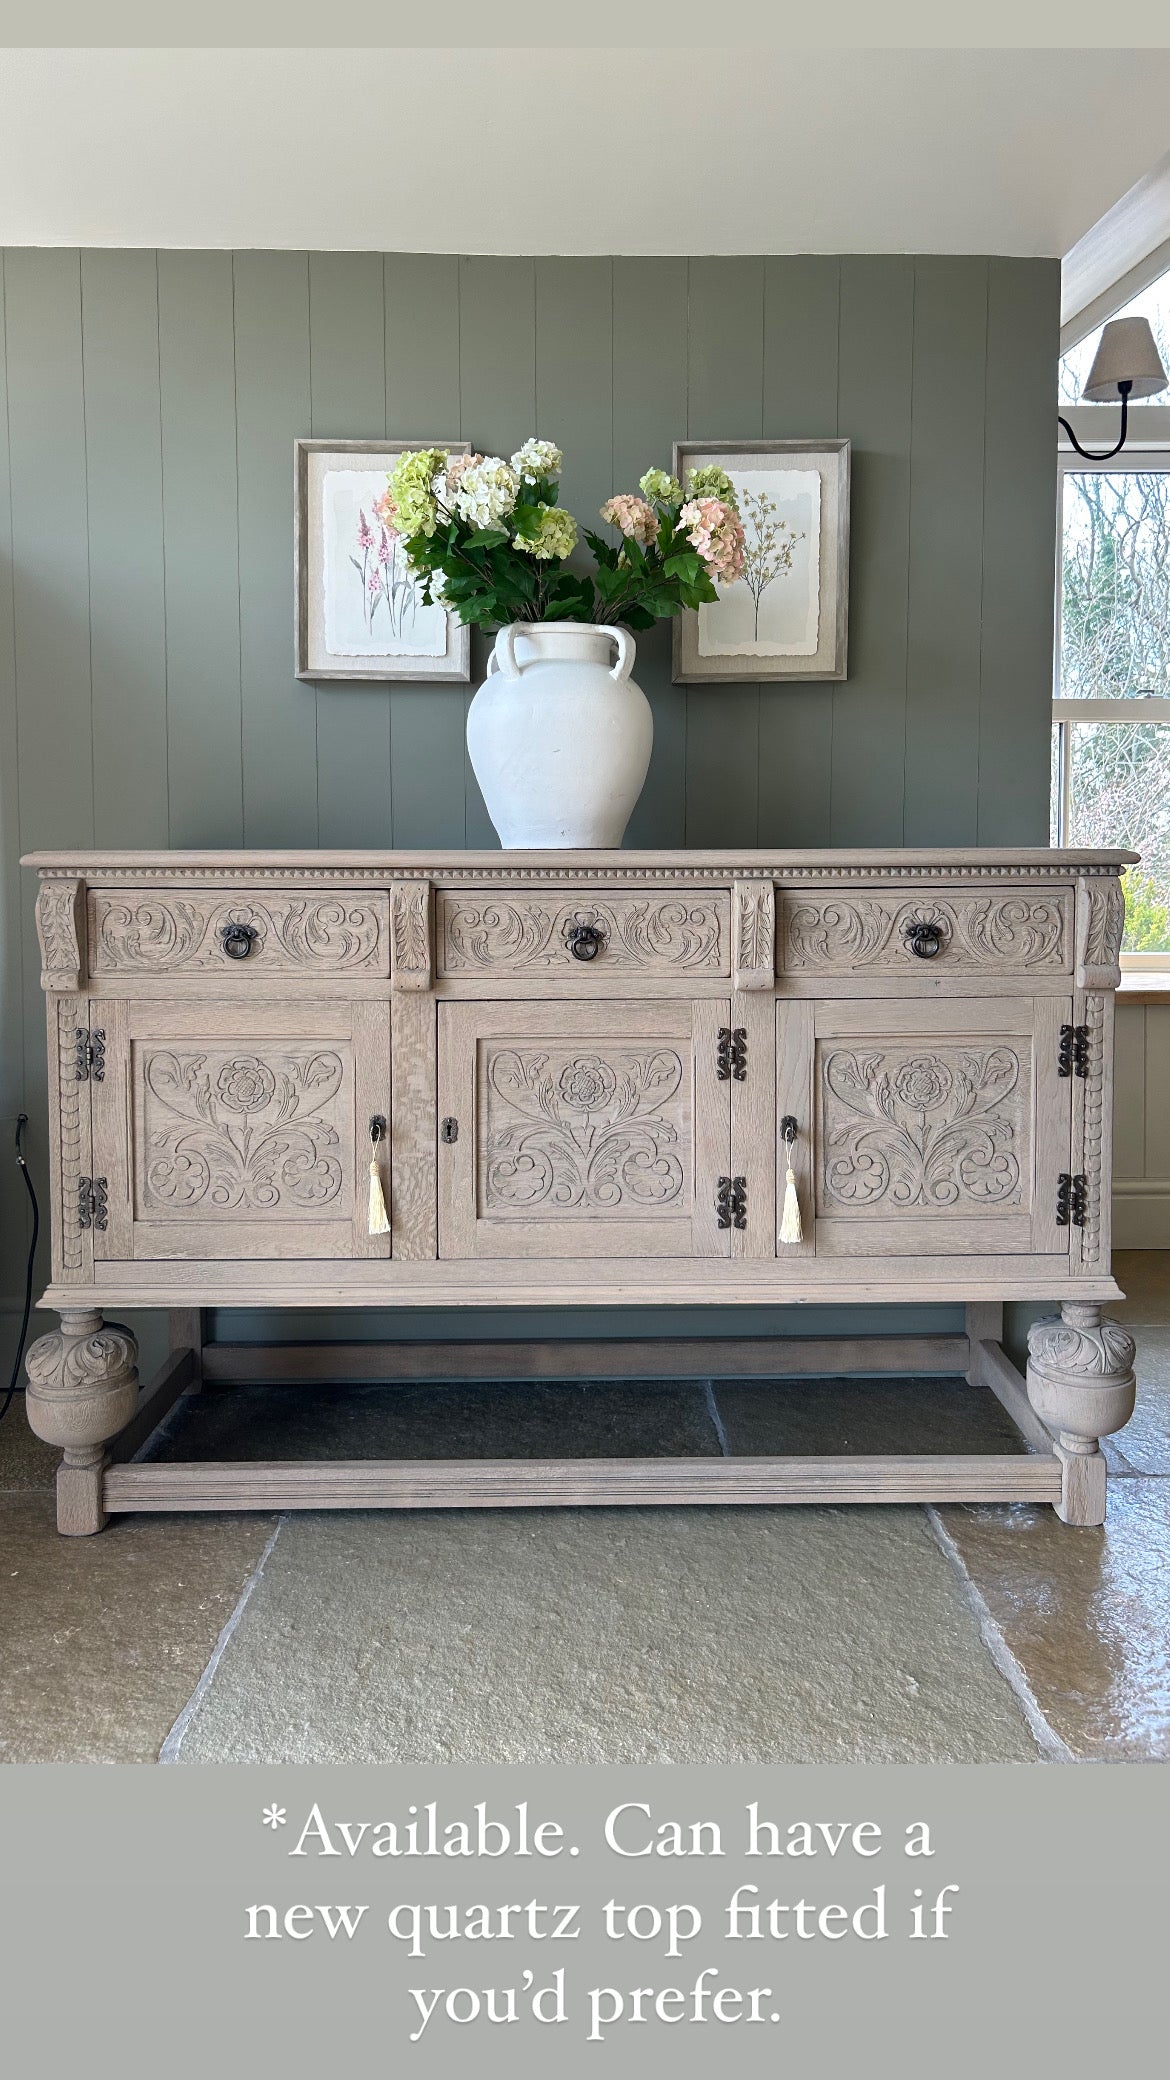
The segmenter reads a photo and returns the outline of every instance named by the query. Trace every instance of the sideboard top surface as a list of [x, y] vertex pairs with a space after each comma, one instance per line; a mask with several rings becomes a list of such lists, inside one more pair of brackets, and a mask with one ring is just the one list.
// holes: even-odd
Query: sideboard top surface
[[907, 872], [939, 875], [1086, 872], [1112, 873], [1139, 860], [1140, 854], [1122, 849], [966, 846], [914, 848], [680, 849], [644, 851], [478, 850], [451, 848], [405, 851], [292, 849], [272, 850], [42, 850], [25, 855], [21, 863], [45, 875], [120, 876], [323, 875], [369, 879], [387, 876], [510, 878], [738, 877], [811, 878], [849, 873], [879, 876]]

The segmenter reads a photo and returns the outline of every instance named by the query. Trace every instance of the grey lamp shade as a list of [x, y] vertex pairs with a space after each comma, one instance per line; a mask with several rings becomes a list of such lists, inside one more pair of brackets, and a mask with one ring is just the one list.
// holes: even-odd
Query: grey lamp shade
[[1130, 400], [1152, 396], [1166, 389], [1168, 380], [1159, 355], [1149, 323], [1144, 317], [1134, 316], [1113, 320], [1105, 325], [1089, 375], [1081, 394], [1083, 402], [1116, 402], [1120, 382], [1130, 381]]

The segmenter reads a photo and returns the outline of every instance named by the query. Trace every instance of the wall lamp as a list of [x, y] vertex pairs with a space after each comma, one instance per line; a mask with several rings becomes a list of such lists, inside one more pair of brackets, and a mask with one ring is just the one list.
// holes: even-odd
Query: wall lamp
[[1131, 395], [1135, 400], [1155, 395], [1167, 388], [1168, 380], [1148, 321], [1141, 316], [1114, 319], [1104, 326], [1090, 372], [1081, 394], [1081, 402], [1107, 402], [1119, 395], [1121, 406], [1120, 436], [1115, 446], [1101, 454], [1091, 454], [1082, 447], [1067, 419], [1058, 420], [1077, 454], [1095, 463], [1110, 459], [1123, 448], [1127, 435], [1128, 408]]

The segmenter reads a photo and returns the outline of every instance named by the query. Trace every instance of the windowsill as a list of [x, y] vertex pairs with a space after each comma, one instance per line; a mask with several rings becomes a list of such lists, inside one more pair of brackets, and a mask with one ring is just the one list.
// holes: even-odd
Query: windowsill
[[1117, 995], [1129, 1004], [1170, 1005], [1170, 972], [1132, 970], [1123, 972]]

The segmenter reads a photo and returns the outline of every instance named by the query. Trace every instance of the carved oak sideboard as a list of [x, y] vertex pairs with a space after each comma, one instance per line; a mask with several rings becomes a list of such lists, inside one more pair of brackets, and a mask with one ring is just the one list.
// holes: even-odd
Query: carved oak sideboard
[[[1132, 1341], [1100, 1308], [1117, 1293], [1109, 1258], [1112, 1035], [1127, 853], [1008, 851], [721, 853], [59, 853], [34, 855], [49, 1040], [53, 1307], [62, 1325], [28, 1352], [28, 1415], [38, 1435], [63, 1448], [57, 1519], [65, 1532], [97, 1531], [108, 1513], [155, 1508], [478, 1505], [570, 1502], [1041, 1499], [1078, 1525], [1103, 1520], [1106, 1470], [1098, 1439], [1125, 1423], [1133, 1406]], [[177, 1395], [210, 1378], [260, 1377], [264, 1352], [205, 1344], [204, 1307], [381, 1307], [926, 1302], [965, 1305], [965, 1335], [844, 1339], [828, 1369], [957, 1372], [999, 1396], [1027, 1449], [978, 1456], [224, 1464], [154, 1463], [140, 1449]], [[269, 1375], [403, 1377], [420, 1345], [285, 1346]], [[134, 1336], [103, 1316], [142, 1306], [171, 1312], [173, 1353], [151, 1388], [139, 1389]], [[808, 1340], [724, 1345], [722, 1364], [768, 1376], [827, 1369]], [[1013, 1300], [1059, 1304], [1030, 1330], [1027, 1385], [1001, 1348], [1002, 1303]], [[679, 1376], [675, 1349], [647, 1341], [625, 1376]], [[778, 1234], [789, 1167], [800, 1217], [798, 1241]], [[591, 1352], [585, 1377], [621, 1370], [612, 1345]]]

